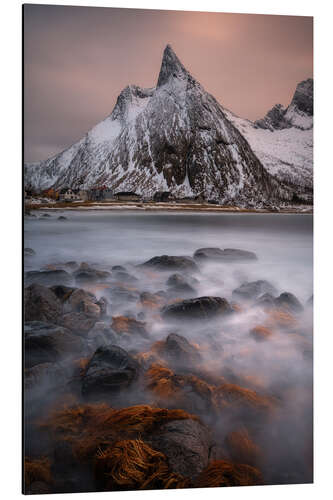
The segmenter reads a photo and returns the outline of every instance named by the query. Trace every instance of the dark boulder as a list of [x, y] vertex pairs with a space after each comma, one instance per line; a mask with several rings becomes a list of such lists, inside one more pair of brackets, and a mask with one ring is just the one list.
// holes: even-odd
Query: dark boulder
[[96, 317], [89, 317], [83, 312], [70, 312], [65, 314], [59, 319], [58, 323], [67, 328], [73, 332], [78, 335], [85, 336], [89, 332], [96, 322]]
[[170, 333], [166, 339], [163, 352], [170, 360], [171, 364], [186, 366], [193, 366], [201, 361], [201, 356], [198, 350], [191, 344], [190, 344], [186, 338], [180, 335], [174, 333]]
[[107, 271], [98, 270], [91, 267], [86, 262], [82, 262], [77, 270], [73, 274], [78, 284], [86, 284], [104, 281], [109, 279], [111, 277], [111, 273]]
[[208, 464], [210, 456], [210, 452], [213, 443], [208, 428], [196, 420], [189, 419], [183, 420], [176, 420], [162, 425], [150, 438], [153, 449], [160, 451], [166, 455], [171, 471], [182, 475], [186, 477], [193, 478], [199, 474]]
[[285, 292], [275, 299], [275, 303], [277, 307], [282, 308], [295, 313], [303, 311], [303, 307], [297, 298], [291, 293]]
[[126, 272], [126, 268], [120, 265], [116, 265], [111, 268], [112, 272], [121, 271]]
[[138, 280], [135, 276], [131, 275], [125, 271], [116, 271], [112, 273], [112, 279], [125, 283], [133, 283], [138, 281]]
[[165, 271], [179, 271], [177, 270], [192, 272], [198, 272], [199, 270], [196, 264], [192, 258], [184, 256], [173, 256], [163, 255], [154, 257], [141, 265], [141, 267], [153, 268], [158, 270]]
[[27, 285], [34, 283], [47, 286], [63, 285], [68, 286], [72, 284], [73, 280], [72, 276], [64, 270], [49, 270], [47, 271], [30, 271], [25, 274], [25, 281]]
[[40, 216], [46, 218], [51, 217], [51, 215], [47, 213], [44, 213]]
[[60, 216], [56, 219], [61, 220], [68, 220], [67, 217], [63, 216]]
[[113, 320], [111, 327], [118, 334], [122, 336], [125, 335], [133, 336], [137, 336], [143, 338], [149, 338], [149, 335], [146, 329], [146, 323], [139, 321], [134, 318], [126, 316], [113, 316], [112, 320]]
[[24, 324], [24, 338], [25, 346], [24, 350], [25, 360], [25, 366], [30, 367], [42, 363], [55, 362], [67, 356], [72, 356], [73, 354], [81, 352], [84, 346], [82, 339], [65, 328], [49, 323], [38, 321], [32, 321]]
[[200, 297], [198, 298], [190, 299], [166, 306], [162, 310], [162, 316], [166, 319], [170, 319], [181, 320], [185, 319], [202, 320], [209, 319], [221, 315], [226, 315], [232, 312], [233, 310], [226, 299], [218, 297]]
[[140, 294], [134, 290], [129, 290], [126, 288], [118, 286], [107, 288], [103, 290], [111, 300], [111, 305], [118, 306], [130, 303], [135, 303], [140, 299]]
[[267, 293], [273, 295], [277, 293], [275, 287], [265, 280], [259, 280], [252, 282], [244, 282], [241, 286], [232, 291], [233, 298], [245, 300], [255, 300], [260, 296]]
[[197, 250], [194, 254], [193, 259], [205, 261], [203, 260], [219, 261], [230, 262], [248, 260], [257, 260], [256, 254], [252, 252], [238, 249], [225, 249], [223, 250], [219, 248], [202, 248]]
[[269, 293], [264, 293], [263, 295], [259, 296], [259, 297], [256, 301], [255, 305], [264, 309], [270, 309], [275, 308], [275, 300], [274, 296]]
[[60, 285], [54, 285], [56, 286], [52, 286], [51, 289], [55, 294], [63, 303], [68, 300], [72, 293], [76, 290], [78, 290], [76, 288]]
[[24, 296], [24, 313], [25, 321], [38, 321], [57, 322], [62, 312], [62, 306], [61, 302], [52, 290], [44, 286], [37, 284], [33, 284], [26, 288], [25, 287]]
[[[188, 282], [184, 276], [178, 273], [175, 273], [170, 276], [167, 281], [167, 285], [169, 289], [169, 295], [186, 296], [190, 295], [192, 296], [196, 294], [195, 289]], [[193, 279], [193, 283], [197, 281]]]
[[82, 382], [82, 393], [85, 395], [96, 395], [119, 391], [130, 386], [139, 374], [139, 365], [136, 360], [123, 349], [116, 345], [100, 346], [94, 354], [87, 366]]

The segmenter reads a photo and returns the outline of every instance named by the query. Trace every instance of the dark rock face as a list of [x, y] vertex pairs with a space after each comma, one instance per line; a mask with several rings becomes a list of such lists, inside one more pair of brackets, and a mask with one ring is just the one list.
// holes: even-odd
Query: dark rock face
[[268, 111], [264, 118], [256, 121], [254, 123], [256, 127], [265, 129], [274, 130], [282, 129], [292, 127], [285, 118], [285, 110], [281, 104], [276, 104], [272, 109]]
[[139, 300], [140, 294], [137, 292], [132, 290], [128, 290], [119, 286], [110, 288], [106, 288], [104, 291], [110, 299], [112, 306], [119, 306], [130, 303], [135, 303]]
[[91, 359], [87, 367], [82, 383], [82, 392], [84, 395], [95, 394], [95, 395], [117, 391], [129, 387], [139, 374], [139, 364], [123, 349], [115, 345], [100, 346]]
[[280, 307], [288, 310], [292, 312], [301, 312], [303, 309], [303, 307], [297, 298], [291, 293], [285, 292], [275, 299], [275, 303], [277, 307]]
[[64, 314], [58, 322], [63, 326], [68, 329], [75, 333], [75, 334], [85, 336], [91, 329], [94, 325], [96, 321], [96, 317], [91, 317], [87, 316], [84, 312], [70, 312], [65, 314]]
[[48, 271], [30, 271], [25, 274], [25, 281], [27, 285], [34, 283], [47, 286], [56, 285], [65, 285], [67, 286], [72, 284], [73, 280], [70, 274], [63, 270], [52, 270]]
[[187, 420], [178, 420], [170, 422], [161, 426], [159, 430], [152, 436], [151, 440], [153, 448], [160, 451], [166, 455], [168, 459], [169, 465], [172, 471], [183, 475], [192, 478], [201, 472], [208, 464], [212, 443], [209, 431], [204, 425], [197, 421], [189, 419]]
[[257, 260], [256, 254], [252, 252], [236, 249], [225, 249], [223, 250], [219, 248], [202, 248], [197, 250], [194, 254], [194, 259], [199, 260], [203, 260], [222, 261], [231, 262], [245, 260]]
[[174, 333], [170, 333], [166, 339], [164, 351], [167, 356], [172, 364], [180, 364], [184, 366], [188, 365], [193, 367], [201, 360], [201, 356], [197, 349], [189, 343], [187, 339], [180, 335]]
[[265, 293], [258, 298], [256, 302], [256, 305], [264, 309], [268, 309], [276, 307], [275, 306], [275, 300], [274, 296], [269, 293]]
[[140, 265], [143, 267], [154, 268], [158, 270], [165, 271], [175, 271], [179, 270], [181, 271], [198, 272], [199, 270], [195, 262], [189, 257], [161, 255], [163, 256], [157, 256]]
[[44, 213], [40, 216], [42, 217], [46, 217], [44, 218], [51, 217], [51, 215], [47, 213]]
[[86, 284], [104, 281], [109, 279], [111, 275], [111, 273], [94, 269], [88, 267], [84, 267], [80, 266], [78, 270], [73, 273], [74, 278], [75, 276], [76, 283], [81, 284]]
[[227, 315], [233, 311], [227, 300], [219, 297], [200, 297], [198, 298], [185, 300], [181, 302], [170, 305], [162, 309], [162, 316], [166, 319], [171, 319], [178, 320], [187, 319], [200, 320], [209, 319], [219, 315]]
[[134, 318], [125, 316], [113, 316], [113, 321], [111, 326], [115, 332], [122, 335], [124, 334], [129, 336], [129, 337], [133, 336], [137, 336], [148, 339], [149, 335], [146, 329], [146, 323], [139, 321]]
[[68, 300], [71, 295], [76, 289], [76, 288], [60, 285], [54, 285], [56, 286], [52, 286], [51, 289], [55, 294], [61, 301], [62, 302], [66, 302], [64, 301]]
[[119, 270], [112, 273], [112, 279], [125, 283], [133, 283], [138, 281], [138, 280], [135, 276], [131, 275], [125, 271], [124, 271]]
[[75, 335], [65, 328], [53, 324], [37, 321], [32, 321], [25, 324], [24, 329], [25, 351], [25, 363], [26, 367], [31, 367], [38, 364], [58, 361], [66, 356], [71, 356], [75, 353], [81, 352], [83, 348], [83, 343], [81, 338]]
[[68, 220], [67, 217], [63, 216], [59, 216], [58, 219], [59, 220]]
[[297, 109], [304, 113], [308, 115], [313, 115], [313, 78], [308, 79], [303, 81], [298, 84], [294, 95], [291, 104], [297, 107]]
[[[196, 292], [194, 288], [190, 285], [185, 277], [179, 273], [175, 273], [169, 277], [166, 284], [169, 288], [170, 295], [185, 296], [193, 296]], [[198, 282], [193, 277], [191, 283]]]
[[25, 321], [35, 321], [57, 322], [62, 312], [62, 305], [60, 301], [51, 289], [38, 284], [33, 284], [26, 288], [25, 287], [24, 298], [25, 307], [24, 312]]
[[232, 292], [233, 298], [237, 299], [248, 300], [252, 300], [257, 299], [260, 295], [268, 293], [272, 295], [276, 293], [276, 289], [266, 280], [257, 280], [259, 281], [249, 282], [243, 284]]

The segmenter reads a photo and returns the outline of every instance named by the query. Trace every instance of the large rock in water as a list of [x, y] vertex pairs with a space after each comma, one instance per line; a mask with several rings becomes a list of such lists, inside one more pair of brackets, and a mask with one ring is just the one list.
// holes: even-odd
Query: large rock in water
[[41, 363], [55, 362], [65, 358], [81, 352], [84, 347], [82, 339], [61, 326], [56, 325], [39, 321], [32, 321], [24, 324], [24, 339], [25, 345], [24, 349], [25, 361], [25, 366], [28, 368]]
[[199, 270], [196, 264], [192, 258], [184, 256], [175, 256], [163, 255], [161, 256], [156, 256], [141, 265], [141, 267], [148, 267], [163, 271], [183, 271], [198, 272]]
[[166, 319], [182, 320], [185, 319], [201, 320], [213, 318], [219, 315], [226, 315], [232, 312], [233, 310], [226, 299], [218, 297], [199, 297], [199, 298], [184, 300], [184, 301], [169, 305], [162, 309], [162, 316]]
[[254, 300], [258, 298], [264, 294], [268, 294], [275, 295], [276, 291], [275, 287], [266, 280], [257, 280], [259, 281], [249, 282], [244, 283], [239, 287], [232, 291], [233, 298], [245, 300]]
[[99, 395], [122, 390], [130, 386], [134, 380], [138, 377], [139, 371], [139, 363], [123, 349], [115, 345], [100, 346], [94, 354], [87, 367], [82, 383], [82, 393], [85, 395]]
[[201, 356], [198, 350], [191, 344], [190, 344], [186, 338], [180, 335], [174, 333], [170, 333], [167, 338], [164, 345], [163, 354], [167, 356], [170, 360], [171, 364], [179, 364], [183, 366], [194, 366], [201, 360]]
[[299, 301], [296, 296], [291, 293], [287, 292], [285, 292], [275, 299], [275, 303], [277, 307], [280, 307], [286, 309], [291, 312], [295, 312], [295, 313], [303, 311], [303, 307]]
[[153, 448], [160, 451], [166, 455], [171, 471], [187, 477], [193, 478], [201, 472], [208, 464], [210, 456], [210, 451], [212, 447], [212, 442], [209, 429], [198, 421], [190, 419], [184, 420], [176, 420], [162, 425], [157, 431], [152, 434], [151, 441]]
[[253, 260], [257, 260], [257, 255], [253, 252], [236, 249], [225, 249], [223, 250], [219, 248], [199, 248], [193, 255], [194, 259], [204, 261], [208, 260], [214, 261], [229, 262], [240, 261]]
[[33, 284], [26, 288], [25, 287], [24, 296], [24, 315], [25, 321], [44, 321], [57, 323], [58, 320], [62, 312], [62, 304], [53, 291], [46, 287], [38, 284]]

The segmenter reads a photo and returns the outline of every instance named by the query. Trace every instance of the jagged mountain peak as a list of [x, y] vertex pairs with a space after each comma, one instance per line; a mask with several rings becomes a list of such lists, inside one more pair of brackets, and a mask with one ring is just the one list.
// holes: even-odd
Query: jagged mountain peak
[[172, 78], [176, 78], [186, 80], [190, 75], [175, 53], [170, 44], [168, 44], [164, 50], [162, 60], [161, 66], [158, 79], [157, 87], [160, 87], [164, 85]]
[[135, 85], [129, 85], [120, 94], [111, 114], [87, 133], [83, 139], [66, 150], [32, 168], [25, 166], [25, 182], [40, 189], [68, 187], [86, 189], [105, 185], [115, 191], [134, 191], [148, 197], [153, 196], [156, 191], [170, 191], [177, 197], [202, 195], [207, 199], [216, 199], [230, 203], [255, 204], [289, 195], [289, 191], [269, 174], [255, 155], [248, 143], [227, 117], [224, 109], [187, 71], [169, 44], [164, 51], [156, 88], [144, 89]]
[[284, 109], [281, 104], [276, 104], [272, 109], [268, 111], [264, 118], [255, 121], [254, 126], [259, 128], [268, 129], [272, 131], [277, 130], [294, 127], [304, 130], [311, 129], [313, 126], [313, 78], [309, 78], [298, 83], [292, 99], [288, 107]]

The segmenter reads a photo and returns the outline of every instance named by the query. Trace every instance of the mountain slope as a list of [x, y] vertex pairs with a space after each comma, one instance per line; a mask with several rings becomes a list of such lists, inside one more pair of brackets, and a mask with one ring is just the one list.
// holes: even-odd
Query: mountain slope
[[253, 152], [247, 141], [235, 126], [229, 121], [227, 113], [211, 95], [188, 73], [171, 48], [166, 46], [156, 88], [144, 89], [134, 85], [127, 86], [121, 93], [111, 114], [87, 133], [84, 138], [63, 152], [37, 165], [25, 167], [25, 184], [41, 189], [51, 187], [59, 188], [63, 187], [86, 188], [105, 185], [116, 191], [135, 191], [149, 197], [157, 191], [171, 191], [176, 196], [190, 196], [202, 193], [206, 198], [215, 198], [225, 202], [254, 203], [290, 197], [291, 193], [268, 173]]
[[266, 115], [263, 119], [254, 122], [238, 117], [229, 111], [225, 110], [227, 117], [247, 140], [256, 155], [268, 171], [281, 181], [291, 183], [302, 188], [312, 189], [313, 183], [313, 79], [308, 79], [298, 84], [291, 103], [285, 110], [281, 104], [275, 105]]

